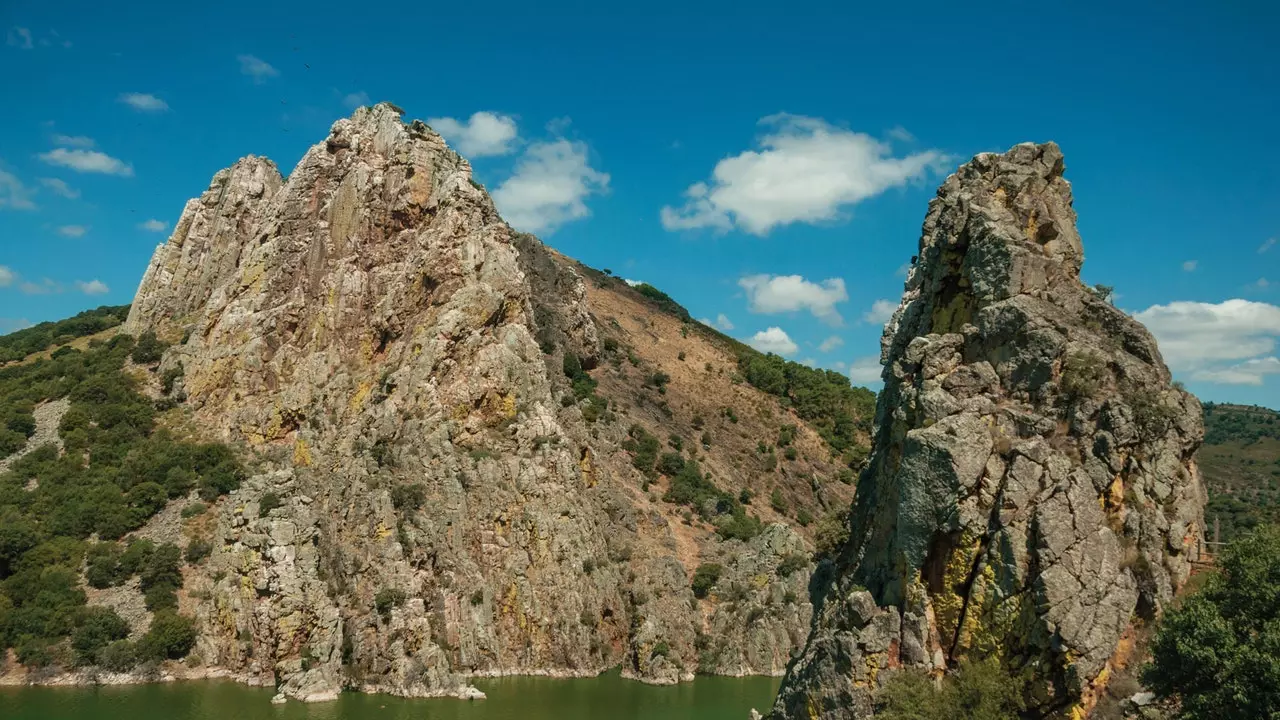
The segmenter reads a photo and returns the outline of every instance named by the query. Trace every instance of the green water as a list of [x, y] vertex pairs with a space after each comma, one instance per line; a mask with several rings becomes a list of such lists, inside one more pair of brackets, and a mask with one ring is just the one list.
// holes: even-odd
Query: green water
[[571, 720], [600, 718], [610, 720], [746, 720], [751, 707], [763, 710], [770, 705], [780, 679], [760, 677], [741, 678], [701, 677], [691, 683], [659, 687], [623, 680], [616, 672], [590, 679], [504, 678], [473, 682], [489, 696], [486, 700], [404, 699], [389, 696], [346, 693], [332, 703], [270, 705], [273, 690], [249, 687], [228, 681], [198, 681], [134, 686], [70, 688], [56, 687], [0, 688], [0, 720]]

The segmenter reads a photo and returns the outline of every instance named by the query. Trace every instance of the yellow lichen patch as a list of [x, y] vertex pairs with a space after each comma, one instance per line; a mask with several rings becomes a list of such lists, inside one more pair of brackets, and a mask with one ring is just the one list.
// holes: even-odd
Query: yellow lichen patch
[[367, 381], [362, 381], [359, 384], [349, 403], [350, 410], [356, 410], [361, 407], [372, 391], [372, 383]]
[[376, 535], [378, 539], [385, 539], [389, 537], [393, 534], [393, 531], [384, 524], [380, 522], [376, 529]]
[[931, 596], [939, 632], [945, 638], [955, 637], [966, 599], [955, 591], [964, 588], [975, 558], [980, 547], [980, 543], [973, 533], [966, 530], [946, 561], [940, 590]]
[[312, 465], [312, 457], [308, 447], [304, 439], [298, 436], [295, 441], [293, 455], [293, 462], [295, 466], [306, 467]]
[[579, 466], [584, 482], [588, 488], [595, 487], [597, 480], [594, 470], [590, 448], [584, 448], [579, 462]]
[[501, 408], [501, 414], [506, 419], [511, 419], [515, 417], [517, 412], [516, 395], [512, 392], [506, 394], [502, 397]]
[[262, 283], [265, 273], [265, 265], [260, 262], [247, 267], [244, 272], [242, 285], [253, 292], [260, 292], [262, 288]]
[[451, 412], [451, 416], [453, 420], [460, 422], [466, 419], [470, 415], [471, 409], [470, 405], [466, 403], [460, 403], [455, 406]]
[[1037, 241], [1038, 226], [1036, 210], [1032, 210], [1028, 218], [1027, 224], [1024, 231], [1028, 239], [1033, 241]]
[[758, 588], [763, 588], [767, 586], [769, 582], [769, 577], [765, 574], [761, 573], [753, 576], [752, 579], [752, 584]]

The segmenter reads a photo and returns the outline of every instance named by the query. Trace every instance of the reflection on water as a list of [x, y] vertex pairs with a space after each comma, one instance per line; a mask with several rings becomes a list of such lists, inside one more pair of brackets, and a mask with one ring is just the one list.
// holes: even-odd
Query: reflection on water
[[0, 688], [0, 718], [7, 720], [572, 720], [594, 718], [614, 720], [746, 720], [750, 708], [767, 709], [780, 681], [776, 678], [755, 677], [749, 678], [700, 677], [695, 682], [660, 688], [622, 679], [615, 671], [593, 679], [559, 679], [528, 677], [476, 680], [474, 684], [488, 695], [487, 700], [413, 699], [349, 693], [332, 703], [271, 705], [272, 689], [253, 688], [227, 681], [199, 681], [138, 686], [71, 688], [54, 687]]

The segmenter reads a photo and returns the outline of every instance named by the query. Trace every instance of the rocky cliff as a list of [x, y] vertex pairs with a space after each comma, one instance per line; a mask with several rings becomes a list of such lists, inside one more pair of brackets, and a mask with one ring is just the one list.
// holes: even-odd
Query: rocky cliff
[[[806, 531], [768, 507], [749, 511], [774, 524], [761, 534], [724, 531], [743, 516], [734, 498], [775, 491], [816, 515], [848, 505], [853, 489], [837, 482], [830, 449], [772, 397], [731, 381], [734, 357], [680, 320], [650, 312], [624, 289], [586, 286], [572, 263], [505, 225], [467, 163], [422, 122], [403, 123], [398, 110], [384, 103], [339, 121], [285, 180], [268, 160], [248, 157], [216, 175], [207, 191], [187, 205], [170, 241], [156, 250], [125, 327], [174, 343], [161, 364], [169, 402], [178, 402], [199, 434], [241, 446], [256, 468], [254, 476], [185, 532], [212, 542], [210, 559], [187, 569], [181, 607], [196, 616], [202, 629], [194, 662], [300, 699], [326, 699], [345, 687], [415, 696], [471, 694], [468, 677], [507, 674], [588, 675], [622, 663], [624, 674], [654, 683], [690, 679], [694, 671], [780, 674], [810, 621]], [[658, 443], [689, 466], [680, 477], [717, 486], [720, 499], [693, 509], [663, 500], [675, 470], [637, 471], [646, 443]], [[797, 425], [798, 460], [779, 472], [745, 467], [760, 435], [785, 423]], [[702, 562], [723, 567], [722, 579], [705, 598], [694, 597], [689, 580]], [[733, 404], [761, 428], [754, 437], [739, 427]]]
[[1204, 493], [1193, 456], [1203, 437], [1199, 402], [1172, 382], [1150, 333], [1078, 278], [1084, 256], [1058, 146], [1023, 144], [1005, 154], [980, 154], [947, 179], [931, 202], [900, 306], [882, 339], [883, 376], [872, 455], [859, 481], [848, 541], [815, 582], [815, 618], [804, 651], [790, 666], [771, 714], [777, 718], [859, 718], [871, 715], [877, 685], [901, 667], [939, 673], [963, 658], [998, 657], [1014, 672], [1027, 671], [1034, 679], [1027, 698], [1032, 716], [1086, 713], [1114, 665], [1124, 662], [1134, 621], [1151, 618], [1187, 578], [1202, 530]]

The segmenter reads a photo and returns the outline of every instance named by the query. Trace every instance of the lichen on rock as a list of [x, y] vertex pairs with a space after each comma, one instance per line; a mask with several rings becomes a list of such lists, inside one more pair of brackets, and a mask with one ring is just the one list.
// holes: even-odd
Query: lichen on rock
[[1186, 580], [1199, 548], [1205, 494], [1192, 456], [1203, 438], [1199, 401], [1172, 382], [1152, 337], [1141, 325], [1080, 282], [1084, 256], [1061, 152], [1053, 143], [1020, 145], [1003, 154], [980, 154], [945, 181], [930, 204], [900, 307], [885, 328], [882, 344], [883, 377], [872, 456], [858, 484], [849, 540], [823, 572], [807, 647], [790, 666], [772, 711], [773, 718], [857, 718], [870, 716], [881, 669], [905, 667], [937, 673], [963, 658], [996, 656], [1016, 671], [1030, 670], [1035, 680], [1029, 696], [1036, 713], [1088, 710], [1127, 631], [1137, 618], [1151, 619]]

